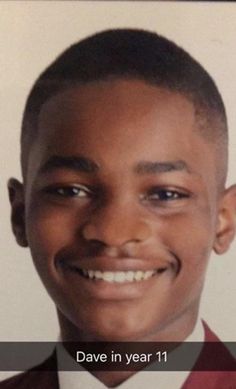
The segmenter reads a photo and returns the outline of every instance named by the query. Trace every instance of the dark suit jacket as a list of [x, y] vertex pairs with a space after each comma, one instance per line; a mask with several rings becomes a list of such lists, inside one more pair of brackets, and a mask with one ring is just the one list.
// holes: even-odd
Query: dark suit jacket
[[[196, 364], [196, 371], [192, 371], [189, 375], [181, 389], [236, 389], [236, 362], [224, 345], [204, 322], [205, 334], [205, 338], [206, 342], [217, 342], [220, 347], [217, 348], [219, 355], [209, 355], [209, 349], [204, 345]], [[59, 389], [58, 378], [56, 367], [56, 355], [54, 352], [45, 362], [38, 366], [36, 370], [32, 369], [31, 370], [5, 380], [0, 383], [0, 389]], [[220, 366], [230, 367], [229, 371], [201, 371], [204, 364], [209, 362], [209, 359]]]

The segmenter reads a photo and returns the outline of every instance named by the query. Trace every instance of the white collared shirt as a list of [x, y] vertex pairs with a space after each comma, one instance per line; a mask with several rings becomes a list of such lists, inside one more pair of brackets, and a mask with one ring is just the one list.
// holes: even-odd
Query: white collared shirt
[[[115, 388], [124, 389], [142, 389], [146, 387], [149, 389], [180, 389], [189, 375], [189, 371], [145, 371], [143, 370], [136, 373]], [[80, 365], [80, 371], [60, 371], [60, 361], [65, 361], [65, 358], [72, 358], [62, 346], [59, 353], [57, 352], [58, 369], [59, 389], [104, 389], [108, 387], [105, 385], [89, 372]], [[184, 342], [204, 342], [204, 331], [202, 321], [198, 318], [194, 329], [190, 336]], [[193, 356], [192, 354], [191, 366], [193, 367], [201, 351], [200, 347]]]

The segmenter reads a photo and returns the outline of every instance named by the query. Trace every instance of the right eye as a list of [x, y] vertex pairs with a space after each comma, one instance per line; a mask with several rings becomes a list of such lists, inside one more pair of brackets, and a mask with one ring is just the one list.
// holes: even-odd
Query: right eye
[[45, 189], [45, 193], [52, 195], [67, 198], [86, 198], [91, 196], [91, 190], [81, 185], [64, 185], [66, 186], [60, 185], [62, 186], [51, 186]]

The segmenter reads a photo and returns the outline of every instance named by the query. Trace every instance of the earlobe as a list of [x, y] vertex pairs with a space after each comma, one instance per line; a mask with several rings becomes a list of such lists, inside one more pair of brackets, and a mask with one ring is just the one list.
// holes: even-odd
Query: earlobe
[[12, 177], [8, 182], [8, 190], [9, 198], [11, 206], [11, 219], [12, 229], [18, 244], [23, 247], [27, 247], [28, 245], [25, 230], [25, 216], [24, 195], [23, 184], [17, 180]]
[[231, 243], [235, 237], [236, 229], [236, 185], [233, 185], [226, 190], [221, 200], [218, 217], [218, 223], [215, 240], [213, 247], [214, 251], [218, 254], [222, 254], [226, 252], [229, 248]]

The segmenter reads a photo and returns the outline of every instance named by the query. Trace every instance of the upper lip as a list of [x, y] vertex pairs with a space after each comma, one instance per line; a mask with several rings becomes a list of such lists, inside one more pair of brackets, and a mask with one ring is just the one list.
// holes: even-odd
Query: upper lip
[[80, 260], [74, 259], [68, 259], [64, 258], [60, 260], [60, 265], [67, 267], [72, 267], [80, 269], [88, 270], [109, 271], [135, 271], [142, 270], [140, 271], [156, 270], [165, 269], [171, 266], [171, 262], [161, 260], [153, 261], [136, 258], [124, 257], [119, 257], [113, 258], [105, 256], [99, 256], [101, 257], [86, 258], [78, 259]]

